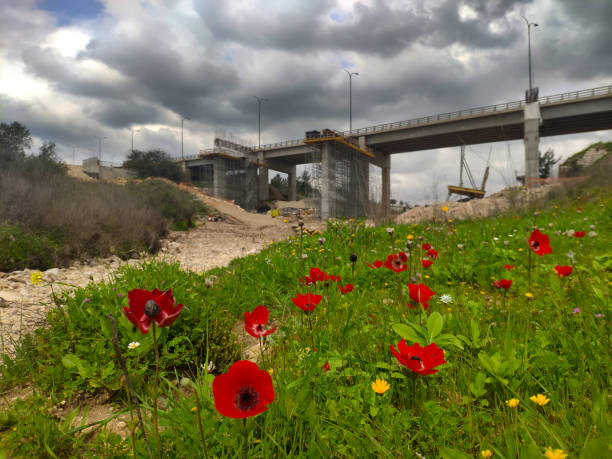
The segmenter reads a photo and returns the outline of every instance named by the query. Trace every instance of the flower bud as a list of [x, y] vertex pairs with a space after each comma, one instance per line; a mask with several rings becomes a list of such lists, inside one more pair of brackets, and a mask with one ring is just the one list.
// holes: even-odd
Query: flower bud
[[355, 253], [351, 253], [349, 258], [351, 262], [351, 263], [355, 263], [357, 260], [357, 255]]

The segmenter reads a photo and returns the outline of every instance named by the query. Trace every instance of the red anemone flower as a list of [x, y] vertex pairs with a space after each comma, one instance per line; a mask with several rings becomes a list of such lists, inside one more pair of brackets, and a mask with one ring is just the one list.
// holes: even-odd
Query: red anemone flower
[[377, 269], [383, 266], [383, 261], [379, 260], [375, 260], [377, 261], [374, 261], [373, 265], [368, 262], [365, 263], [369, 266], [369, 267], [373, 269]]
[[340, 290], [343, 294], [349, 293], [353, 291], [354, 285], [352, 284], [346, 284], [346, 286], [338, 285], [338, 286]]
[[216, 376], [213, 382], [213, 394], [217, 411], [224, 416], [232, 418], [244, 418], [254, 416], [266, 410], [268, 404], [274, 401], [275, 397], [271, 376], [264, 370], [259, 369], [256, 363], [244, 360], [234, 362], [227, 373]]
[[317, 295], [310, 293], [305, 294], [307, 295], [298, 294], [297, 297], [292, 299], [295, 305], [304, 311], [309, 312], [313, 311], [320, 301], [321, 301], [322, 297], [321, 295]]
[[424, 268], [429, 268], [433, 263], [433, 261], [427, 259], [423, 259], [422, 258], [421, 263]]
[[586, 235], [586, 231], [575, 231], [573, 235], [573, 236], [577, 238], [581, 238], [585, 236]]
[[436, 259], [438, 255], [438, 252], [434, 249], [432, 248], [427, 251], [427, 256], [428, 256], [433, 259]]
[[[425, 310], [428, 308], [431, 297], [435, 295], [435, 292], [430, 289], [425, 285], [421, 283], [416, 284], [408, 283], [410, 299], [418, 304], [422, 305]], [[409, 304], [410, 308], [413, 309], [412, 304]]]
[[408, 259], [405, 253], [401, 252], [397, 254], [390, 254], [387, 259], [384, 265], [388, 269], [395, 271], [396, 273], [404, 271], [407, 269], [407, 264]]
[[434, 342], [422, 348], [417, 342], [412, 346], [408, 346], [403, 338], [397, 345], [397, 350], [390, 344], [390, 350], [400, 363], [416, 373], [423, 375], [433, 374], [439, 371], [432, 368], [446, 363], [443, 349], [439, 348]]
[[321, 368], [322, 371], [324, 372], [328, 372], [330, 370], [330, 366], [329, 362], [326, 362]]
[[512, 271], [515, 267], [514, 265], [510, 264], [506, 264], [505, 266], [504, 264], [504, 269], [506, 269], [508, 271]]
[[128, 292], [129, 308], [123, 307], [123, 311], [128, 320], [135, 326], [138, 327], [143, 334], [147, 334], [149, 330], [152, 320], [156, 323], [158, 327], [165, 327], [171, 325], [178, 317], [183, 308], [183, 304], [179, 304], [175, 307], [175, 301], [172, 294], [172, 290], [162, 291], [155, 289], [151, 292], [143, 289], [135, 289]]
[[530, 247], [533, 252], [541, 256], [545, 254], [552, 253], [548, 236], [535, 229], [532, 233], [528, 241]]
[[309, 273], [310, 277], [314, 282], [319, 281], [325, 281], [327, 276], [325, 272], [318, 268], [311, 267]]
[[506, 291], [510, 288], [512, 284], [512, 280], [506, 279], [501, 279], [498, 281], [494, 281], [493, 283], [494, 287], [498, 289], [502, 288]]
[[269, 319], [269, 312], [266, 306], [259, 305], [251, 312], [245, 311], [244, 314], [245, 331], [255, 338], [265, 337], [276, 331], [277, 327], [270, 329], [265, 329], [264, 327], [267, 323]]
[[432, 247], [429, 243], [424, 243], [422, 246], [422, 250], [427, 251], [433, 248]]
[[554, 270], [555, 270], [559, 278], [565, 277], [569, 276], [572, 272], [574, 267], [570, 266], [555, 266]]

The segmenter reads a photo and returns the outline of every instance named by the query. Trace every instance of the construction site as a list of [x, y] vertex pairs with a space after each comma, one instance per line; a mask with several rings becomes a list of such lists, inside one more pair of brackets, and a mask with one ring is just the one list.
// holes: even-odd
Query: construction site
[[[245, 142], [221, 131], [216, 132], [213, 148], [200, 151], [198, 155], [189, 156], [181, 160], [182, 167], [189, 175], [193, 183], [209, 195], [230, 200], [250, 211], [261, 211], [267, 209], [270, 198], [269, 180], [271, 172], [276, 171], [287, 175], [288, 201], [305, 200], [308, 204], [308, 212], [314, 216], [324, 218], [349, 218], [370, 215], [380, 207], [381, 197], [381, 177], [380, 168], [371, 164], [372, 154], [338, 132], [325, 129], [321, 131], [308, 131], [302, 142], [304, 147], [300, 154], [276, 159], [263, 157], [257, 147], [248, 147]], [[298, 197], [297, 183], [298, 173], [308, 177], [308, 185], [302, 187], [302, 193]]]

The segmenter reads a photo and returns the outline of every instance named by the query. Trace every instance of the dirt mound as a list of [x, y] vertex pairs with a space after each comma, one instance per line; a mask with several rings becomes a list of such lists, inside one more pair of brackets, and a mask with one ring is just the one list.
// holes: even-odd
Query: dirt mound
[[[469, 218], [479, 218], [491, 216], [511, 209], [527, 205], [545, 196], [556, 187], [560, 189], [561, 185], [549, 185], [535, 188], [515, 187], [509, 188], [481, 199], [476, 199], [465, 202], [447, 201], [424, 207], [416, 207], [399, 215], [394, 219], [398, 223], [416, 223], [433, 219], [440, 220], [445, 218], [459, 220]], [[444, 212], [442, 207], [447, 207], [448, 211]]]
[[68, 175], [79, 180], [86, 181], [96, 181], [96, 180], [83, 172], [82, 166], [78, 165], [67, 165], [66, 164], [67, 168]]

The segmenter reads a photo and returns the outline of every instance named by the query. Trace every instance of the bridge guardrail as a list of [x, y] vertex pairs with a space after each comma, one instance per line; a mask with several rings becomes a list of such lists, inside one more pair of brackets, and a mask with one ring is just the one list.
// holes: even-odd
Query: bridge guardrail
[[[417, 126], [423, 124], [427, 124], [438, 121], [445, 121], [478, 115], [516, 110], [522, 108], [526, 103], [522, 100], [462, 110], [406, 120], [397, 122], [387, 123], [355, 129], [351, 131], [342, 131], [341, 134], [346, 137], [382, 132], [408, 126]], [[541, 105], [544, 105], [612, 94], [612, 85], [564, 93], [548, 96], [543, 96], [538, 99]], [[262, 145], [260, 149], [264, 150], [280, 148], [297, 145], [302, 143], [303, 139], [295, 139]], [[259, 149], [255, 146], [254, 151]]]

